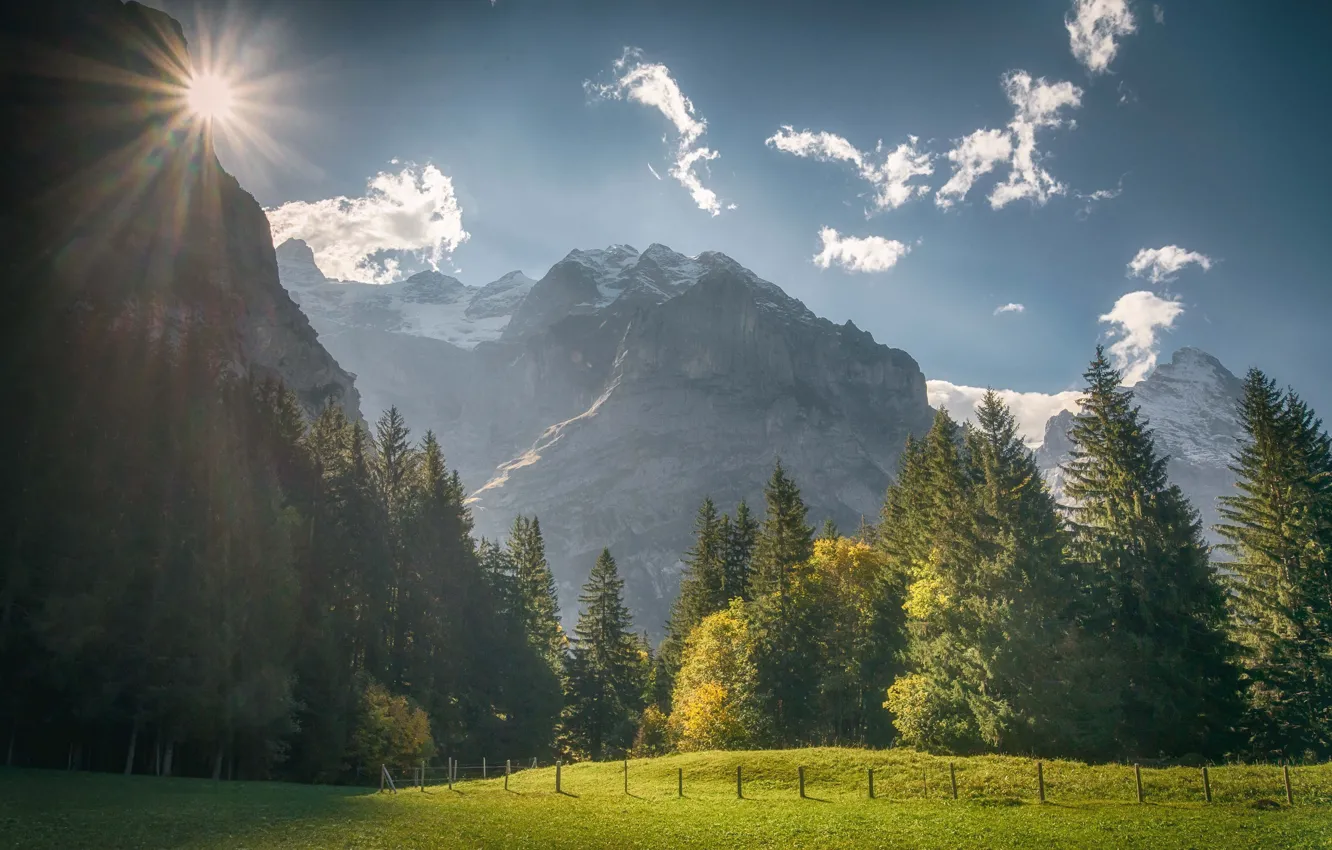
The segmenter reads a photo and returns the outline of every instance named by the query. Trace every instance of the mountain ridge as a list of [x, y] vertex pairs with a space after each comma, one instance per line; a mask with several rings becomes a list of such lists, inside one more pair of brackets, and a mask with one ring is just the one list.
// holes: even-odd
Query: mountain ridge
[[[659, 633], [678, 580], [681, 555], [690, 544], [693, 511], [705, 495], [727, 510], [743, 497], [761, 512], [762, 487], [778, 454], [801, 485], [815, 522], [828, 515], [849, 528], [876, 513], [906, 434], [924, 432], [931, 416], [920, 366], [905, 352], [882, 345], [852, 323], [834, 324], [722, 253], [707, 252], [689, 258], [655, 242], [642, 252], [626, 245], [570, 251], [505, 311], [490, 311], [496, 332], [466, 348], [406, 330], [400, 300], [368, 321], [344, 311], [313, 309], [310, 316], [332, 350], [354, 367], [370, 407], [398, 406], [416, 427], [436, 430], [468, 487], [478, 533], [499, 538], [517, 513], [541, 516], [567, 617], [575, 614], [577, 588], [603, 545], [620, 559], [640, 625]], [[328, 305], [327, 289], [342, 284], [314, 281], [309, 264], [290, 247], [281, 251], [284, 273], [304, 305]]]

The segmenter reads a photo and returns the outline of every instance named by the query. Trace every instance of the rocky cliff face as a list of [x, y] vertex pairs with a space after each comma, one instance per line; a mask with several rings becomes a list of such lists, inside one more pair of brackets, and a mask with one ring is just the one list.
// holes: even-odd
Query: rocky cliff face
[[[1158, 452], [1169, 456], [1168, 472], [1172, 482], [1178, 484], [1201, 515], [1208, 540], [1217, 541], [1212, 528], [1219, 520], [1216, 497], [1233, 493], [1235, 477], [1228, 467], [1244, 433], [1236, 408], [1242, 393], [1242, 382], [1210, 354], [1187, 346], [1176, 351], [1170, 362], [1159, 365], [1148, 378], [1133, 387], [1134, 398], [1154, 433]], [[1063, 474], [1059, 466], [1067, 461], [1072, 446], [1068, 436], [1075, 415], [1065, 410], [1047, 423], [1044, 443], [1036, 457], [1057, 495], [1062, 496]]]
[[[75, 0], [58, 4], [32, 4], [4, 11], [5, 115], [10, 132], [4, 143], [6, 177], [2, 250], [11, 271], [6, 285], [16, 290], [11, 315], [26, 319], [18, 345], [78, 346], [79, 339], [34, 341], [44, 321], [64, 335], [81, 326], [88, 335], [100, 326], [144, 322], [149, 332], [182, 335], [205, 326], [226, 366], [243, 375], [255, 373], [280, 376], [311, 412], [331, 399], [359, 417], [358, 398], [351, 376], [324, 350], [308, 320], [279, 283], [270, 229], [261, 207], [217, 164], [205, 125], [187, 111], [183, 97], [190, 62], [180, 26], [168, 16], [134, 2]], [[82, 325], [57, 318], [84, 315]]]
[[[332, 351], [356, 370], [371, 411], [396, 403], [418, 429], [434, 428], [474, 495], [472, 505], [480, 534], [501, 537], [515, 514], [540, 515], [567, 619], [575, 616], [577, 591], [601, 548], [608, 545], [620, 563], [638, 626], [658, 635], [678, 584], [681, 553], [689, 546], [694, 510], [706, 494], [727, 511], [742, 497], [761, 513], [762, 488], [778, 455], [800, 483], [814, 523], [830, 516], [846, 529], [875, 516], [906, 434], [929, 428], [924, 378], [911, 356], [879, 344], [852, 324], [833, 325], [723, 254], [708, 252], [692, 259], [655, 244], [641, 253], [628, 246], [572, 252], [505, 308], [485, 308], [489, 339], [474, 332], [461, 346], [456, 329], [430, 331], [409, 319], [414, 309], [386, 290], [390, 310], [368, 324], [322, 307], [350, 296], [322, 278], [301, 245], [288, 244], [278, 250], [283, 280], [309, 312]], [[465, 293], [464, 320], [489, 296], [504, 292], [505, 279]]]

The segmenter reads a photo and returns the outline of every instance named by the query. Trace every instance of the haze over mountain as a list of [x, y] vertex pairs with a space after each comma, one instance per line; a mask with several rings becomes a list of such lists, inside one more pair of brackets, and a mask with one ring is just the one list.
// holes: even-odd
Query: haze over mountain
[[691, 259], [657, 243], [640, 252], [627, 245], [571, 252], [534, 283], [511, 274], [483, 287], [470, 287], [430, 271], [386, 287], [325, 280], [304, 243], [291, 239], [277, 249], [281, 278], [319, 331], [323, 343], [356, 374], [368, 414], [396, 404], [416, 427], [435, 429], [469, 488], [479, 533], [501, 537], [516, 514], [540, 516], [567, 615], [575, 609], [576, 592], [601, 547], [608, 546], [620, 561], [639, 626], [658, 634], [678, 583], [679, 559], [689, 546], [694, 507], [709, 494], [726, 511], [743, 498], [760, 514], [762, 486], [779, 456], [801, 486], [814, 523], [828, 516], [848, 530], [875, 516], [906, 434], [923, 432], [931, 421], [923, 374], [909, 354], [880, 344], [849, 321], [836, 326], [724, 255], [709, 251]]

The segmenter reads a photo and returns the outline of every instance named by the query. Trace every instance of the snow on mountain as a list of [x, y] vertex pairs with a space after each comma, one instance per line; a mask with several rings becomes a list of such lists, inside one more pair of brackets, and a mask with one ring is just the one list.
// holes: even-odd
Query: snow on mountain
[[[1159, 365], [1147, 378], [1132, 388], [1135, 401], [1153, 432], [1158, 453], [1169, 455], [1168, 473], [1202, 515], [1205, 535], [1214, 540], [1211, 528], [1218, 520], [1216, 497], [1233, 492], [1235, 479], [1228, 467], [1244, 433], [1236, 408], [1242, 392], [1242, 382], [1213, 356], [1196, 348], [1187, 347], [1177, 350], [1169, 362]], [[1058, 498], [1063, 498], [1063, 464], [1067, 462], [1072, 445], [1068, 436], [1075, 414], [1065, 410], [1048, 420], [1044, 443], [1037, 453], [1037, 460]]]
[[281, 282], [315, 325], [327, 334], [335, 329], [329, 326], [364, 328], [440, 340], [468, 350], [483, 342], [499, 338], [517, 306], [535, 283], [520, 272], [512, 272], [482, 288], [468, 286], [448, 275], [426, 270], [400, 281], [383, 285], [329, 279], [320, 271], [308, 246], [300, 240], [291, 239], [276, 248]]

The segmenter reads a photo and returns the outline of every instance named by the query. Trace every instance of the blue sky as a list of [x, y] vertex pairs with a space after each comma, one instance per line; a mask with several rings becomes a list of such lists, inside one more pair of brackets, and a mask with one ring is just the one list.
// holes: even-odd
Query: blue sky
[[[242, 3], [223, 12], [164, 1], [158, 4], [187, 24], [197, 63], [202, 33], [241, 32], [237, 49], [215, 51], [218, 68], [252, 82], [249, 115], [274, 144], [220, 146], [222, 161], [267, 208], [288, 206], [283, 231], [341, 244], [343, 254], [398, 244], [427, 249], [441, 269], [477, 286], [518, 267], [536, 278], [572, 248], [660, 242], [685, 253], [721, 250], [836, 322], [852, 319], [881, 342], [909, 351], [932, 380], [1045, 394], [1074, 388], [1097, 340], [1138, 342], [1123, 354], [1130, 370], [1186, 344], [1207, 349], [1238, 373], [1257, 364], [1332, 415], [1327, 321], [1331, 314], [1329, 214], [1332, 64], [1322, 43], [1332, 12], [1291, 4], [1117, 0], [1032, 0], [1028, 2], [800, 3], [636, 2]], [[938, 194], [957, 170], [948, 155], [976, 130], [992, 130], [992, 144], [1017, 146], [1023, 121], [1034, 133], [1037, 185], [996, 209], [989, 199], [1014, 169], [1014, 154], [994, 162], [964, 196]], [[690, 169], [718, 199], [715, 216], [670, 174], [681, 154], [704, 148], [717, 156]], [[686, 125], [633, 96], [666, 85], [693, 103]], [[885, 156], [903, 144], [933, 172], [895, 181]], [[1093, 50], [1076, 56], [1068, 21], [1077, 29], [1079, 4]], [[826, 227], [852, 240], [817, 264]], [[895, 200], [876, 210], [875, 195], [895, 184]], [[1140, 251], [1170, 249], [1147, 255], [1139, 277], [1128, 268]], [[1032, 415], [1061, 401], [1028, 398]], [[367, 191], [367, 181], [381, 172], [383, 194]], [[1118, 196], [1088, 201], [1100, 189]]]

